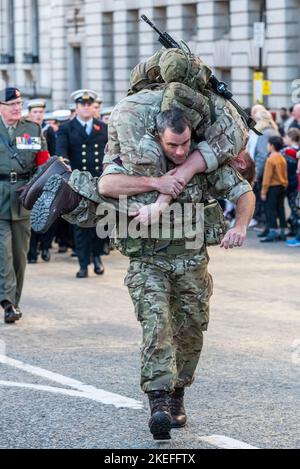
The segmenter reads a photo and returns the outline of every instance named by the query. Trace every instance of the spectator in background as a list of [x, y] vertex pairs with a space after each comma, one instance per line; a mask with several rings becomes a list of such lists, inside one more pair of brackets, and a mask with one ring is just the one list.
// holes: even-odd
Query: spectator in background
[[[285, 192], [288, 185], [287, 168], [287, 162], [283, 155], [280, 153], [284, 145], [283, 139], [277, 135], [269, 138], [268, 146], [268, 150], [271, 154], [267, 159], [264, 170], [261, 193], [261, 200], [266, 202], [265, 206], [268, 230], [268, 233], [266, 237], [261, 238], [260, 242], [273, 242], [277, 240], [285, 240], [285, 228], [286, 224], [285, 217], [284, 204]], [[277, 231], [277, 221], [278, 217], [280, 222], [280, 232]]]
[[[68, 159], [72, 170], [89, 171], [93, 177], [99, 177], [102, 173], [102, 163], [105, 146], [107, 142], [107, 125], [93, 117], [94, 111], [92, 107], [98, 94], [92, 90], [81, 89], [72, 93], [71, 97], [76, 104], [76, 108], [77, 114], [76, 118], [60, 127], [57, 140], [57, 151], [58, 155]], [[105, 272], [100, 255], [107, 253], [106, 247], [107, 241], [97, 237], [96, 228], [81, 228], [75, 225], [74, 229], [75, 241], [75, 247], [79, 262], [80, 270], [76, 273], [76, 278], [84, 278], [88, 277], [88, 266], [92, 258], [96, 275], [101, 275]]]
[[294, 128], [300, 129], [300, 102], [293, 107], [293, 110], [292, 115], [294, 119], [291, 123], [289, 127], [289, 129]]
[[76, 116], [76, 107], [75, 103], [70, 103], [69, 106], [70, 116], [69, 120], [73, 120]]
[[277, 123], [281, 136], [284, 136], [286, 132], [284, 131], [285, 124], [290, 117], [288, 111], [289, 110], [285, 107], [281, 107], [279, 111], [279, 119], [277, 122]]
[[268, 153], [268, 143], [271, 136], [279, 136], [278, 128], [272, 117], [271, 113], [265, 109], [262, 109], [255, 113], [256, 129], [262, 133], [262, 135], [257, 137], [255, 144], [254, 151], [251, 156], [253, 157], [256, 167], [256, 182], [253, 190], [256, 196], [256, 206], [254, 215], [254, 219], [258, 222], [263, 223], [265, 220], [265, 214], [264, 205], [260, 197], [264, 168]]
[[296, 204], [296, 201], [298, 193], [298, 180], [297, 167], [298, 163], [297, 154], [300, 148], [300, 130], [293, 128], [288, 131], [284, 141], [287, 146], [282, 150], [282, 153], [286, 159], [287, 162], [288, 180], [287, 196], [291, 212], [290, 220], [290, 224], [291, 228], [288, 234], [290, 236], [296, 236], [298, 233], [298, 208]]
[[101, 96], [98, 96], [93, 104], [92, 103], [93, 117], [94, 119], [101, 120], [101, 116], [102, 100], [100, 97]]

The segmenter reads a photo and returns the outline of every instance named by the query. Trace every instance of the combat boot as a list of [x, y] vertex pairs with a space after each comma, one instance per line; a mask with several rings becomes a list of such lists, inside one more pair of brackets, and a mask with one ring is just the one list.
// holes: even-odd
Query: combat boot
[[184, 427], [186, 424], [187, 419], [185, 410], [184, 405], [184, 388], [175, 388], [174, 392], [170, 394], [169, 401], [169, 405], [171, 414], [172, 422], [172, 428], [177, 428]]
[[8, 324], [11, 323], [13, 323], [18, 320], [22, 317], [22, 315], [21, 311], [12, 304], [9, 302], [3, 302], [2, 305], [4, 309], [4, 322]]
[[156, 390], [158, 391], [154, 391], [148, 392], [148, 396], [150, 407], [151, 412], [151, 416], [149, 422], [149, 429], [153, 436], [154, 440], [166, 440], [171, 438], [170, 434], [171, 426], [171, 417], [169, 407], [169, 393], [165, 391]]
[[42, 195], [38, 199], [34, 205], [31, 214], [31, 224], [34, 231], [38, 233], [45, 233], [50, 227], [59, 217], [72, 211], [78, 206], [81, 200], [81, 196], [74, 191], [71, 188], [63, 177], [59, 175], [52, 175], [47, 182], [43, 189]]
[[104, 273], [104, 267], [100, 256], [94, 256], [93, 260], [94, 264], [94, 271], [96, 275], [103, 275]]
[[32, 178], [30, 182], [22, 189], [22, 192], [20, 192], [19, 199], [24, 208], [28, 210], [32, 210], [34, 204], [41, 195], [44, 187], [51, 176], [55, 174], [58, 174], [68, 179], [71, 172], [70, 166], [65, 163], [61, 157], [53, 156], [44, 166], [42, 170]]

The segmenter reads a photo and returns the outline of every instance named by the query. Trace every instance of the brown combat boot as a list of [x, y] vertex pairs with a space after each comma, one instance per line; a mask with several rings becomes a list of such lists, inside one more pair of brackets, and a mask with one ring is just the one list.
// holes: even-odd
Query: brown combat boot
[[149, 428], [155, 440], [166, 440], [171, 438], [170, 434], [171, 426], [171, 417], [169, 407], [169, 393], [165, 391], [156, 390], [158, 391], [152, 391], [147, 393], [148, 395], [151, 413], [151, 416], [149, 422]]
[[78, 206], [82, 198], [79, 194], [72, 190], [65, 179], [66, 175], [52, 175], [47, 182], [43, 189], [42, 194], [35, 203], [31, 215], [31, 224], [34, 231], [38, 233], [45, 233], [50, 227], [60, 216], [71, 212]]
[[20, 191], [19, 199], [24, 208], [28, 210], [32, 210], [33, 206], [37, 200], [41, 195], [44, 187], [52, 175], [57, 174], [61, 175], [63, 177], [67, 178], [71, 172], [70, 166], [65, 163], [61, 157], [53, 156], [49, 160], [43, 167], [41, 171], [35, 175], [27, 185], [23, 187], [21, 193]]
[[169, 405], [171, 414], [172, 422], [172, 428], [177, 428], [184, 427], [186, 424], [187, 418], [184, 406], [184, 388], [175, 388], [174, 392], [170, 394], [169, 401]]

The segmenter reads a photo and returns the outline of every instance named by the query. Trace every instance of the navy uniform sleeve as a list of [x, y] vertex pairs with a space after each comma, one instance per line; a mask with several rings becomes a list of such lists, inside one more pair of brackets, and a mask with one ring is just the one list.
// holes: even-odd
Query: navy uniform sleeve
[[67, 158], [69, 157], [70, 149], [69, 138], [67, 125], [62, 125], [59, 129], [57, 138], [56, 147], [56, 152], [57, 156], [61, 156]]

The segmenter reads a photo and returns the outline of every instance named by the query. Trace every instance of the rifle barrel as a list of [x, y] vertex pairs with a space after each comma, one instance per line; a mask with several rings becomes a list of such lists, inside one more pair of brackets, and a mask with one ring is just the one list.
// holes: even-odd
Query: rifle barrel
[[161, 36], [164, 34], [150, 21], [150, 20], [147, 16], [143, 14], [142, 16], [141, 14], [141, 18], [153, 29]]

